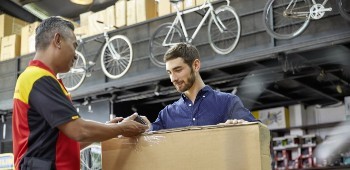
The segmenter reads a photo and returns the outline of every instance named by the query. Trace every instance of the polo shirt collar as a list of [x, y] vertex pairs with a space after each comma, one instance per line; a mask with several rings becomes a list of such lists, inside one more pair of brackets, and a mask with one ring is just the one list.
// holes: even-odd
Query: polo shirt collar
[[50, 72], [51, 74], [56, 75], [51, 69], [42, 62], [39, 60], [32, 60], [29, 62], [29, 66], [35, 66], [41, 68]]

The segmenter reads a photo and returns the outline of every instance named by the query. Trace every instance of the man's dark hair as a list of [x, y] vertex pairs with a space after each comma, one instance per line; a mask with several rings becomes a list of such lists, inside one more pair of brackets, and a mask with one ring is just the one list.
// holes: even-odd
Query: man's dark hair
[[170, 48], [165, 54], [164, 57], [164, 62], [166, 62], [173, 59], [180, 58], [178, 57], [183, 58], [184, 62], [191, 67], [195, 59], [199, 59], [199, 53], [196, 47], [190, 44], [183, 43], [179, 43]]
[[36, 50], [43, 50], [47, 48], [56, 33], [60, 33], [63, 38], [71, 38], [72, 34], [69, 32], [74, 31], [74, 25], [70, 22], [60, 17], [54, 16], [53, 17], [49, 17], [48, 19], [43, 20], [41, 24], [36, 28], [35, 47]]

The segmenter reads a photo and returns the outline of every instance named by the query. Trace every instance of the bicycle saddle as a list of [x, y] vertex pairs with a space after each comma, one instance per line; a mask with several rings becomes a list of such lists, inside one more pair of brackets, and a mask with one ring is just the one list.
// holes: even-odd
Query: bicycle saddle
[[170, 0], [171, 3], [175, 3], [175, 4], [181, 1], [184, 1], [182, 0]]

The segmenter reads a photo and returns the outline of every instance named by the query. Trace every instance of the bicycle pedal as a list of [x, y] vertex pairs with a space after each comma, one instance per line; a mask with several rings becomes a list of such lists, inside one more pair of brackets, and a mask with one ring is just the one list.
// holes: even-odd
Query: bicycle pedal
[[92, 61], [90, 61], [87, 63], [91, 66], [94, 66], [96, 63]]

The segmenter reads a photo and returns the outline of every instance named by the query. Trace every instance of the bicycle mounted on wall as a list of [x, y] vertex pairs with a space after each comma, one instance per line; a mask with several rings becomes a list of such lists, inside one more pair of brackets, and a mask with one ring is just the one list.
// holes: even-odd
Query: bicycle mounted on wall
[[[59, 78], [62, 79], [63, 83], [68, 91], [72, 91], [77, 89], [83, 82], [86, 77], [90, 77], [93, 70], [93, 68], [96, 64], [97, 60], [100, 54], [101, 66], [102, 70], [106, 76], [112, 79], [117, 79], [125, 75], [129, 69], [131, 65], [133, 58], [133, 52], [132, 45], [130, 41], [126, 36], [122, 35], [116, 35], [109, 37], [107, 30], [111, 27], [105, 26], [103, 36], [104, 40], [102, 43], [104, 44], [92, 60], [86, 63], [86, 58], [81, 51], [84, 51], [84, 41], [79, 37], [79, 44], [76, 50], [76, 56], [77, 58], [73, 64], [69, 72], [57, 74]], [[97, 21], [99, 23], [103, 24], [103, 22]]]
[[[317, 3], [316, 0], [269, 0], [266, 4], [263, 13], [263, 23], [265, 27], [267, 32], [273, 37], [277, 39], [289, 39], [294, 38], [300, 35], [308, 26], [311, 19], [316, 20], [323, 18], [325, 13], [334, 10], [330, 7], [326, 7], [328, 0], [322, 0], [322, 3]], [[336, 0], [337, 5], [340, 13], [342, 17], [348, 21], [350, 21], [350, 0]]]
[[[156, 66], [161, 67], [165, 67], [165, 64], [163, 60], [163, 56], [168, 48], [176, 44], [182, 42], [191, 43], [205, 22], [208, 17], [211, 16], [208, 23], [208, 33], [209, 43], [214, 51], [219, 54], [225, 55], [229, 53], [234, 50], [238, 43], [241, 33], [241, 26], [238, 14], [235, 12], [234, 8], [230, 6], [230, 0], [226, 0], [227, 4], [214, 9], [211, 0], [206, 0], [203, 5], [186, 10], [180, 12], [176, 4], [180, 1], [184, 0], [169, 0], [176, 7], [176, 17], [172, 23], [166, 23], [159, 26], [153, 34], [150, 40], [150, 59]], [[182, 17], [182, 16], [189, 13], [198, 11], [201, 10], [205, 10], [205, 14], [194, 32], [190, 38], [188, 34]]]

